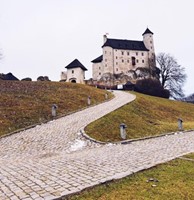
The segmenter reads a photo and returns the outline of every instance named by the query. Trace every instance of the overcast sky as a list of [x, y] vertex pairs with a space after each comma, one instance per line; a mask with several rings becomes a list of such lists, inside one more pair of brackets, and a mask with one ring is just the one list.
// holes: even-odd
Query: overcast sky
[[192, 77], [194, 73], [193, 57], [194, 43], [194, 29], [193, 24], [194, 14], [193, 10], [194, 6], [193, 0], [95, 0], [0, 0], [0, 50], [4, 57], [0, 61], [0, 73], [6, 73], [11, 72], [20, 79], [30, 76], [34, 81], [39, 75], [47, 76], [54, 81], [60, 80], [60, 73], [65, 70], [63, 68], [76, 58], [89, 70], [86, 73], [86, 78], [92, 77], [92, 65], [91, 61], [102, 54], [102, 50], [103, 34], [108, 33], [110, 38], [135, 40], [142, 40], [142, 34], [147, 27], [154, 33], [154, 40], [156, 55], [160, 52], [169, 53], [177, 59], [178, 63], [186, 68], [186, 72], [188, 76], [184, 89], [186, 94], [194, 93], [194, 78]]

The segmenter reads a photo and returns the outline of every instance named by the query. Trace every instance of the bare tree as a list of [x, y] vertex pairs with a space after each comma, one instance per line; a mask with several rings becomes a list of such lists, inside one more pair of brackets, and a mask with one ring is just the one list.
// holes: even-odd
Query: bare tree
[[162, 86], [164, 89], [168, 89], [170, 92], [170, 96], [176, 99], [177, 98], [184, 97], [183, 89], [182, 88], [186, 80], [185, 68], [178, 64], [175, 58], [172, 56], [168, 54], [164, 53], [159, 53], [156, 59], [159, 65], [160, 73], [160, 78]]

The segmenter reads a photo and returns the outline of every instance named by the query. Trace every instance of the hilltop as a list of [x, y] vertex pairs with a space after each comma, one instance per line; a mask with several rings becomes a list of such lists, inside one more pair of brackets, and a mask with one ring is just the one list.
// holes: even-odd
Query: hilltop
[[[91, 98], [91, 105], [99, 103], [105, 100], [105, 95], [106, 91], [85, 85], [68, 83], [60, 82], [38, 82], [4, 81], [0, 81], [0, 92], [1, 96], [0, 101], [0, 135], [1, 135], [23, 128], [39, 123], [43, 123], [52, 119], [51, 112], [51, 108], [53, 104], [56, 104], [58, 108], [57, 111], [57, 116], [61, 116], [78, 110], [87, 107], [87, 99], [89, 95]], [[109, 99], [111, 96], [109, 93]]]

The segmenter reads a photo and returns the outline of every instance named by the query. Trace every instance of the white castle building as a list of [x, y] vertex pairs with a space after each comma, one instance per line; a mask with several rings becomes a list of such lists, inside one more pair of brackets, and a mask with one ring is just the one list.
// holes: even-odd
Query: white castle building
[[68, 70], [64, 72], [61, 72], [61, 81], [63, 81], [75, 83], [79, 83], [84, 84], [85, 82], [85, 71], [87, 71], [87, 67], [86, 69], [83, 64], [77, 59], [73, 60], [70, 64], [68, 64], [65, 68]]
[[92, 68], [93, 72], [93, 81], [100, 81], [105, 74], [109, 74], [116, 75], [122, 74], [130, 76], [134, 73], [138, 74], [138, 70], [147, 69], [145, 70], [150, 70], [156, 66], [155, 55], [153, 33], [147, 28], [143, 34], [142, 33], [143, 39], [142, 41], [131, 40], [113, 39], [108, 38], [104, 34], [104, 43], [102, 47], [103, 52], [102, 55], [92, 61], [93, 65]]

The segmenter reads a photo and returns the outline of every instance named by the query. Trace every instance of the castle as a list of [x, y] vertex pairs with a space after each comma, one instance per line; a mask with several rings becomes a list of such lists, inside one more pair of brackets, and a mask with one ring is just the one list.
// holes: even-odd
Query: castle
[[147, 28], [143, 34], [143, 41], [127, 40], [115, 39], [111, 39], [107, 38], [107, 35], [104, 35], [104, 43], [102, 47], [103, 51], [102, 55], [92, 61], [93, 65], [92, 67], [93, 73], [93, 81], [100, 84], [106, 85], [106, 81], [107, 82], [112, 85], [124, 84], [128, 81], [132, 81], [140, 78], [150, 76], [155, 70], [156, 63], [154, 46], [153, 33]]
[[[141, 41], [131, 40], [113, 39], [107, 38], [107, 34], [103, 36], [104, 42], [102, 47], [103, 51], [102, 55], [91, 61], [93, 63], [92, 68], [92, 79], [88, 80], [87, 84], [111, 86], [122, 84], [126, 84], [128, 82], [135, 82], [140, 79], [145, 78], [157, 78], [158, 74], [156, 66], [155, 53], [154, 46], [153, 33], [147, 28], [142, 35], [144, 39]], [[87, 69], [76, 59], [66, 67], [68, 72], [62, 72], [61, 79], [70, 82], [85, 83], [84, 79], [85, 77], [84, 73]]]

